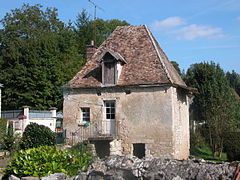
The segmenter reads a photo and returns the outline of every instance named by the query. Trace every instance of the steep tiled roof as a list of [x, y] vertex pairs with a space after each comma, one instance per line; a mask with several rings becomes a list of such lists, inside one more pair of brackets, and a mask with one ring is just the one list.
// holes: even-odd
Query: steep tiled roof
[[113, 33], [102, 44], [96, 51], [94, 55], [87, 61], [85, 65], [80, 72], [77, 73], [69, 83], [69, 86], [73, 88], [90, 87], [98, 87], [102, 86], [102, 80], [101, 65], [98, 60], [101, 55], [108, 50], [118, 53], [125, 59], [127, 63], [123, 65], [121, 73], [116, 85], [120, 86], [127, 85], [136, 85], [167, 84], [172, 84], [177, 85], [182, 87], [186, 87], [186, 85], [181, 78], [173, 66], [169, 61], [167, 57], [151, 33], [145, 25], [141, 25], [139, 26], [121, 26], [117, 27]]

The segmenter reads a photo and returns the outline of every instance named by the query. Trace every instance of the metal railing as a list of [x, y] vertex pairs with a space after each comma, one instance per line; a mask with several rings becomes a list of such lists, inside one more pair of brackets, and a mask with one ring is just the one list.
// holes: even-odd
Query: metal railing
[[2, 118], [11, 119], [17, 119], [18, 117], [19, 116], [23, 114], [23, 110], [6, 110], [8, 111], [3, 111], [1, 112], [1, 116]]
[[51, 118], [52, 117], [52, 113], [50, 111], [36, 110], [30, 110], [29, 113], [29, 118]]
[[74, 132], [72, 132], [72, 137], [74, 140], [74, 136], [78, 136], [79, 140], [81, 141], [99, 139], [105, 140], [112, 139], [116, 138], [119, 134], [119, 125], [118, 121], [112, 122], [100, 121], [102, 122], [95, 122], [87, 124], [88, 123], [79, 125], [79, 128]]

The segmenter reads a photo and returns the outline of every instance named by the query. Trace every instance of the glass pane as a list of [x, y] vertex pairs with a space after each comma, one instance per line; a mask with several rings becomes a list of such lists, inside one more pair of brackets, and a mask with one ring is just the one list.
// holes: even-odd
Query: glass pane
[[111, 119], [115, 119], [115, 114], [111, 114]]
[[115, 108], [111, 108], [111, 113], [115, 113]]
[[115, 103], [113, 102], [111, 102], [111, 107], [115, 107]]
[[106, 108], [106, 113], [110, 113], [110, 108]]
[[111, 118], [111, 114], [106, 114], [106, 118], [109, 119]]

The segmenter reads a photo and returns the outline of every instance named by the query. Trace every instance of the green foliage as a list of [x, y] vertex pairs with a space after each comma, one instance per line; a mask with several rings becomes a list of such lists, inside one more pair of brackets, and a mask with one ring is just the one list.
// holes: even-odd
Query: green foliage
[[43, 146], [45, 145], [50, 146], [55, 145], [55, 136], [53, 132], [47, 127], [43, 125], [39, 125], [36, 123], [31, 123], [26, 127], [24, 132], [22, 138], [20, 145], [22, 149], [26, 149], [36, 147]]
[[84, 171], [86, 170], [90, 162], [91, 161], [93, 160], [93, 156], [90, 150], [87, 145], [89, 143], [87, 142], [82, 142], [84, 143], [79, 143], [75, 145], [70, 149], [67, 152], [72, 155], [72, 162], [75, 162], [70, 166], [67, 171], [70, 176], [76, 175], [76, 174], [79, 170]]
[[7, 128], [7, 119], [3, 118], [0, 118], [0, 142], [4, 141], [3, 140], [3, 138], [6, 134]]
[[227, 71], [226, 76], [229, 82], [231, 87], [236, 91], [239, 96], [240, 96], [240, 74], [238, 74], [234, 71], [230, 72], [232, 73], [228, 72]]
[[180, 75], [181, 75], [181, 71], [179, 67], [179, 64], [175, 61], [171, 61], [172, 64], [176, 70], [179, 74]]
[[11, 124], [9, 124], [7, 130], [7, 131], [3, 137], [2, 141], [1, 142], [1, 147], [4, 151], [5, 150], [9, 151], [12, 156], [17, 150], [18, 152], [19, 146], [19, 137], [17, 133], [17, 135], [15, 134], [14, 136], [13, 129], [13, 125]]
[[223, 71], [219, 66], [212, 62], [210, 63], [201, 63], [192, 65], [188, 70], [186, 76], [187, 83], [189, 86], [197, 88], [199, 93], [195, 95], [194, 102], [192, 105], [193, 112], [193, 119], [198, 123], [202, 123], [202, 129], [203, 135], [210, 146], [215, 156], [221, 156], [223, 148], [224, 140], [224, 134], [228, 131], [232, 131], [236, 128], [237, 120], [235, 114], [237, 110], [235, 108], [234, 100], [229, 84]]
[[[60, 87], [68, 82], [80, 69], [85, 62], [85, 58], [86, 45], [89, 45], [93, 37], [93, 26], [94, 22], [90, 19], [88, 14], [84, 11], [77, 17], [75, 29], [71, 24], [65, 24], [58, 19], [57, 9], [53, 8], [49, 8], [43, 9], [41, 5], [37, 5], [31, 6], [25, 3], [21, 8], [17, 8], [6, 14], [4, 18], [0, 21], [2, 25], [2, 29], [0, 29], [0, 82], [4, 84], [2, 95], [4, 109], [16, 109], [27, 104], [34, 109], [47, 109], [50, 107], [55, 107], [62, 108], [62, 96]], [[126, 21], [112, 20], [105, 21], [101, 19], [96, 19], [96, 45], [100, 45], [118, 25], [128, 25]]]
[[201, 146], [195, 147], [190, 150], [190, 154], [195, 157], [198, 158], [207, 160], [217, 162], [227, 161], [228, 160], [227, 157], [226, 153], [222, 153], [221, 157], [215, 157], [214, 158], [213, 153], [210, 147], [206, 145]]
[[18, 177], [29, 176], [39, 177], [43, 177], [53, 173], [60, 172], [66, 173], [70, 176], [76, 175], [78, 170], [85, 170], [89, 164], [93, 157], [90, 153], [86, 152], [76, 153], [72, 151], [64, 151], [60, 150], [53, 146], [52, 147], [48, 146], [43, 146], [26, 150], [22, 150], [14, 156], [14, 158], [8, 165], [4, 171], [5, 176], [13, 174]]
[[98, 46], [114, 31], [117, 26], [123, 26], [128, 25], [130, 24], [125, 21], [122, 21], [114, 19], [112, 20], [108, 20], [96, 19], [96, 21], [90, 20], [90, 15], [85, 11], [87, 10], [83, 10], [80, 14], [78, 14], [75, 24], [76, 25], [75, 30], [76, 33], [80, 44], [79, 43], [81, 53], [85, 55], [86, 50], [86, 46], [90, 44], [91, 40], [94, 40], [94, 23], [96, 23], [96, 40], [95, 45]]
[[196, 147], [200, 147], [205, 146], [206, 143], [204, 138], [200, 132], [192, 132], [191, 130], [190, 135], [190, 147], [192, 148]]
[[42, 11], [42, 6], [40, 5], [31, 6], [25, 3], [21, 8], [12, 10], [11, 13], [7, 13], [1, 21], [3, 27], [0, 31], [0, 82], [4, 84], [2, 95], [4, 109], [17, 109], [25, 104], [37, 109], [47, 109], [50, 107], [56, 107], [61, 108], [62, 104], [62, 95], [59, 89], [62, 85], [69, 81], [72, 77], [80, 68], [83, 65], [84, 61], [79, 51], [77, 39], [73, 29], [70, 25], [66, 25], [58, 19], [57, 9], [48, 8]]
[[227, 132], [225, 136], [225, 145], [224, 143], [225, 150], [227, 154], [228, 159], [231, 161], [236, 160], [240, 160], [240, 132]]

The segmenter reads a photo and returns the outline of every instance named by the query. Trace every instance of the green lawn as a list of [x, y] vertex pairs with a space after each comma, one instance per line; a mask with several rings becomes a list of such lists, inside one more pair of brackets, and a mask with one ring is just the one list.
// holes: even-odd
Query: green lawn
[[227, 157], [226, 153], [223, 152], [221, 155], [221, 158], [219, 158], [213, 157], [211, 149], [207, 146], [202, 146], [204, 147], [195, 147], [190, 150], [190, 154], [193, 156], [197, 158], [199, 158], [203, 159], [217, 162], [226, 161], [228, 160]]

